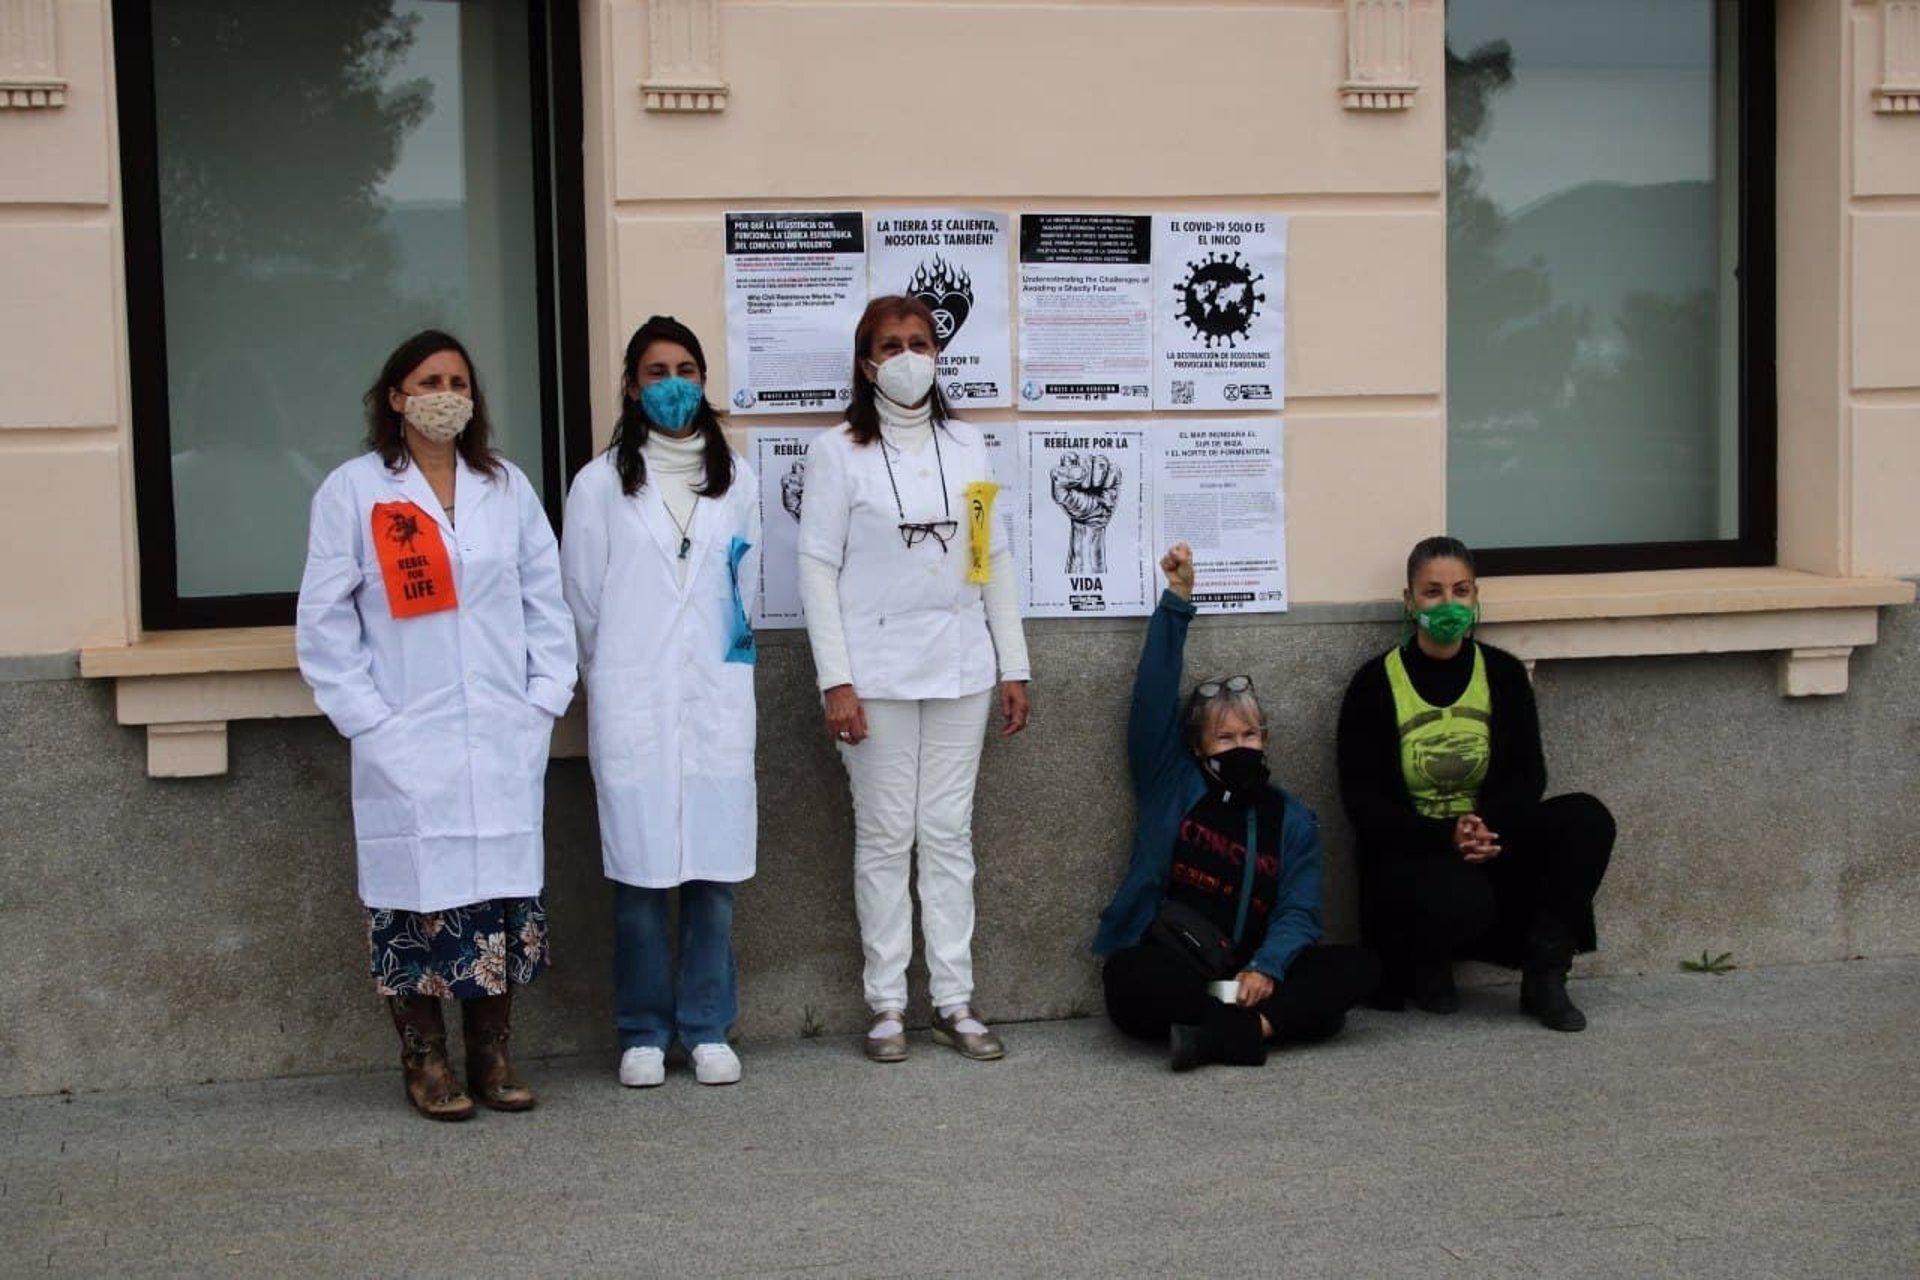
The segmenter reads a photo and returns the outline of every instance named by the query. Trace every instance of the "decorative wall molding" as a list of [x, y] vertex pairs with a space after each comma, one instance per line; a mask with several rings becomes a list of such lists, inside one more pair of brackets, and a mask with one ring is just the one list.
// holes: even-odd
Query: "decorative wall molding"
[[723, 74], [720, 25], [720, 0], [648, 0], [648, 71], [640, 86], [647, 111], [716, 112], [726, 109], [729, 89]]
[[1876, 111], [1883, 114], [1920, 114], [1920, 0], [1882, 0], [1882, 82], [1873, 92]]
[[1406, 110], [1419, 86], [1413, 79], [1411, 10], [1413, 0], [1347, 0], [1348, 77], [1341, 85], [1343, 104], [1348, 110]]
[[57, 108], [66, 104], [67, 81], [59, 75], [55, 0], [0, 0], [0, 109]]

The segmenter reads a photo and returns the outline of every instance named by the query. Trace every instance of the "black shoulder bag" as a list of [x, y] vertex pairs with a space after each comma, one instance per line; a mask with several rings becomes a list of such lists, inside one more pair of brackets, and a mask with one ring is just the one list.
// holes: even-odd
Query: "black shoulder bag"
[[1171, 900], [1166, 901], [1148, 931], [1147, 937], [1185, 961], [1202, 977], [1211, 981], [1232, 977], [1237, 969], [1236, 959], [1248, 914], [1257, 860], [1257, 804], [1249, 803], [1246, 854], [1236, 922], [1231, 936], [1222, 930], [1201, 911], [1187, 904]]

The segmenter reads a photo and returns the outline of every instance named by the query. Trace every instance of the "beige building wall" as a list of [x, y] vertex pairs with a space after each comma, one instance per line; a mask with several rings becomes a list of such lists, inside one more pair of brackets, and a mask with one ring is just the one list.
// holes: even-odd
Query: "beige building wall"
[[[718, 5], [727, 106], [721, 113], [645, 111], [640, 86], [649, 74], [649, 5], [605, 0], [591, 6], [589, 58], [600, 97], [591, 101], [588, 168], [605, 172], [605, 204], [591, 204], [594, 303], [600, 436], [609, 430], [623, 338], [651, 312], [675, 313], [704, 337], [716, 380], [724, 382], [722, 213], [736, 209], [832, 209], [953, 205], [1019, 211], [1243, 210], [1290, 214], [1286, 440], [1291, 592], [1298, 602], [1380, 599], [1397, 592], [1395, 565], [1411, 541], [1444, 525], [1445, 248], [1442, 15], [1438, 0], [1413, 4], [1414, 77], [1424, 86], [1405, 111], [1345, 110], [1339, 88], [1348, 68], [1347, 7], [1318, 0], [1231, 4], [929, 2], [887, 5], [746, 0]], [[978, 422], [1015, 417], [1004, 410], [972, 412]], [[707, 4], [662, 1], [697, 17]]]
[[1847, 50], [1846, 130], [1851, 144], [1843, 150], [1851, 169], [1845, 194], [1850, 266], [1846, 279], [1850, 297], [1844, 329], [1851, 338], [1843, 413], [1851, 431], [1845, 472], [1850, 476], [1847, 569], [1854, 573], [1920, 574], [1920, 110], [1884, 111], [1887, 87], [1904, 84], [1920, 108], [1920, 4], [1901, 5], [1855, 5], [1845, 11], [1843, 37]]
[[[126, 381], [126, 337], [118, 215], [116, 131], [110, 44], [105, 0], [60, 0], [46, 8], [55, 17], [57, 78], [64, 80], [64, 105], [21, 104], [0, 108], [0, 549], [0, 655], [60, 652], [132, 638], [134, 552]], [[0, 0], [0, 28], [21, 32], [21, 0]], [[0, 56], [0, 68], [20, 65], [17, 57]]]
[[[1339, 89], [1348, 72], [1349, 6], [1341, 0], [1238, 0], [1234, 3], [777, 0], [652, 0], [660, 15], [717, 13], [725, 111], [647, 111], [651, 9], [639, 0], [582, 0], [591, 361], [598, 435], [610, 429], [622, 339], [649, 312], [675, 312], [701, 332], [724, 378], [721, 216], [728, 209], [964, 204], [1010, 211], [1244, 209], [1290, 214], [1287, 491], [1293, 596], [1302, 603], [1386, 599], [1396, 591], [1395, 562], [1411, 539], [1445, 526], [1445, 272], [1443, 20], [1441, 0], [1410, 0], [1412, 99], [1404, 110], [1348, 110]], [[1882, 110], [1903, 73], [1889, 24], [1920, 21], [1912, 0], [1780, 0], [1779, 252], [1781, 563], [1826, 574], [1920, 573], [1920, 158], [1920, 114]], [[60, 653], [137, 638], [139, 626], [111, 55], [104, 0], [0, 0], [7, 13], [38, 6], [54, 14], [64, 106], [0, 108], [0, 546], [0, 654]]]

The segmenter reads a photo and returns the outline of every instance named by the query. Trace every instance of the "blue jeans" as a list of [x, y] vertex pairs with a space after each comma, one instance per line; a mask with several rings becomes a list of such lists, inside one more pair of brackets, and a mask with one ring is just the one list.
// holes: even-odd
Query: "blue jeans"
[[640, 888], [615, 881], [615, 927], [614, 972], [617, 1026], [622, 1051], [639, 1046], [667, 1049], [676, 1036], [690, 1049], [697, 1044], [722, 1043], [737, 1014], [737, 990], [731, 927], [736, 885], [729, 883], [690, 881], [680, 884], [679, 961], [676, 969], [669, 932], [668, 896], [673, 890]]

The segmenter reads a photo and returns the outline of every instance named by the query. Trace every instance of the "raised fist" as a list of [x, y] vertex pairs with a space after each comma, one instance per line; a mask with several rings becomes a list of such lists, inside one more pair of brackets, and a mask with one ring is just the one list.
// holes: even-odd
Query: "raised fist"
[[1160, 560], [1159, 565], [1168, 582], [1169, 588], [1182, 599], [1190, 599], [1193, 591], [1194, 581], [1194, 564], [1190, 547], [1183, 542], [1173, 544]]
[[801, 518], [804, 484], [804, 474], [805, 462], [803, 458], [794, 461], [786, 475], [782, 477], [780, 484], [781, 505], [796, 521]]
[[1062, 454], [1050, 473], [1052, 500], [1062, 508], [1071, 523], [1067, 573], [1105, 573], [1104, 532], [1118, 503], [1122, 471], [1105, 454], [1091, 453], [1084, 457], [1071, 451]]

